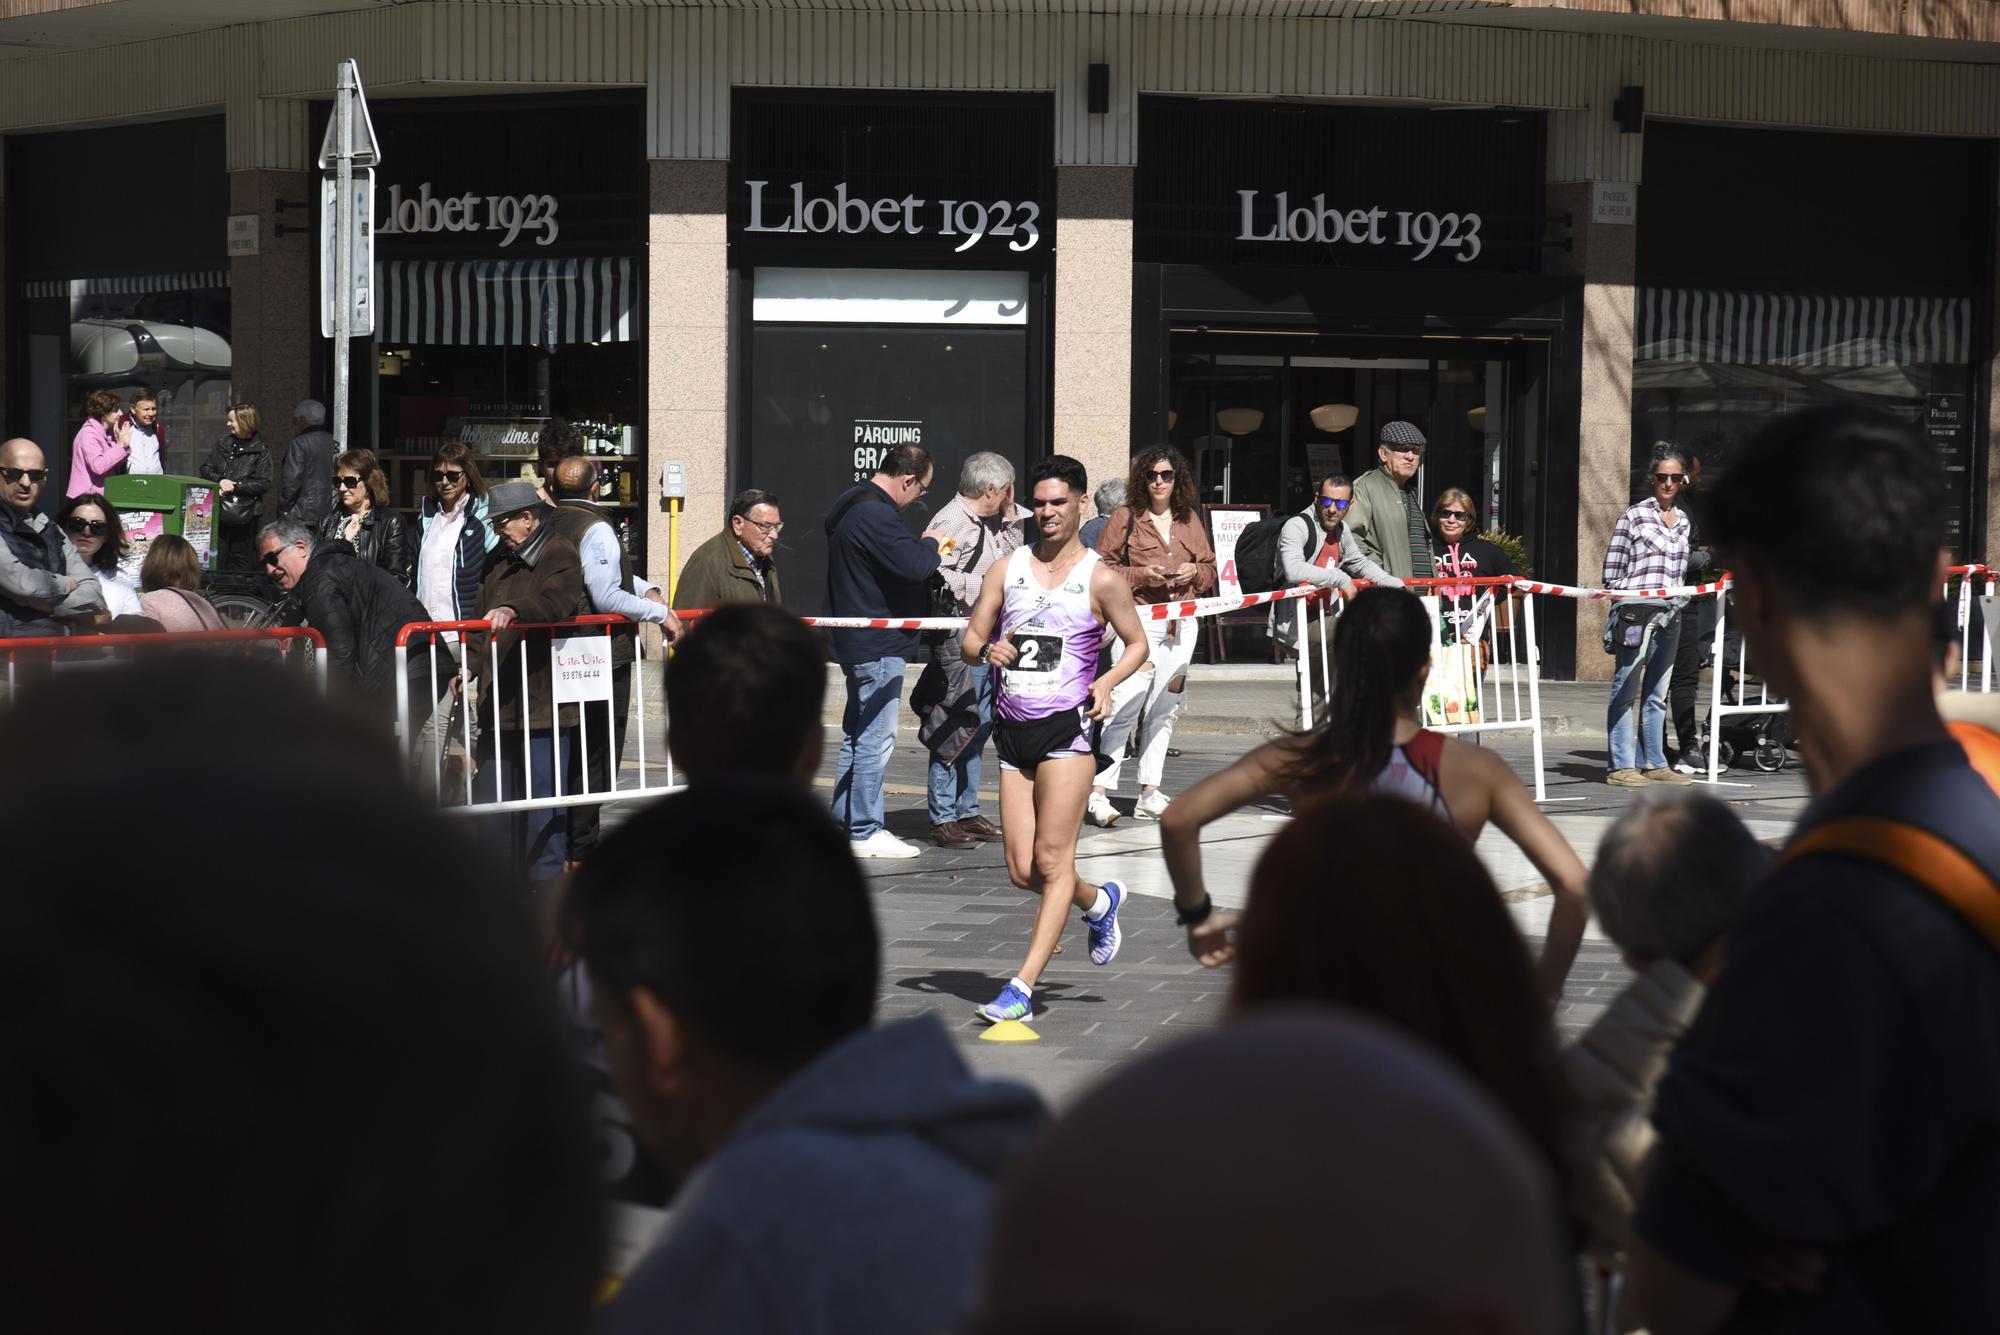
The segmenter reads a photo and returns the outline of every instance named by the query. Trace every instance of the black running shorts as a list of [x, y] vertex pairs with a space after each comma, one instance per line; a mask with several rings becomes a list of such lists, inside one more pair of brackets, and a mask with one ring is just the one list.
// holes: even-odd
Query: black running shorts
[[1042, 760], [1092, 755], [1092, 726], [1080, 707], [1035, 720], [1017, 722], [995, 717], [992, 734], [995, 750], [1004, 768], [1021, 772], [1032, 778]]

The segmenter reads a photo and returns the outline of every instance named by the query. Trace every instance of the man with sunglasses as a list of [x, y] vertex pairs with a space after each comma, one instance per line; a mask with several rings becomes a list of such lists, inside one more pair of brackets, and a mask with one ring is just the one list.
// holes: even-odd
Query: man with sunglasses
[[[1363, 550], [1346, 522], [1352, 506], [1353, 486], [1345, 475], [1332, 474], [1319, 481], [1314, 506], [1289, 518], [1279, 533], [1278, 552], [1286, 586], [1307, 583], [1333, 591], [1342, 601], [1353, 597], [1356, 578], [1380, 585], [1400, 586], [1402, 581], [1369, 557]], [[1273, 605], [1269, 621], [1269, 632], [1290, 660], [1299, 656], [1297, 607], [1289, 601]], [[1327, 675], [1316, 670], [1309, 675], [1315, 714], [1325, 704]], [[1323, 605], [1313, 608], [1308, 632], [1314, 639], [1312, 653], [1319, 655], [1317, 619], [1325, 614]]]
[[32, 441], [17, 437], [0, 444], [0, 520], [0, 638], [63, 634], [63, 620], [99, 614], [107, 608], [97, 577], [58, 526], [37, 505], [48, 476], [44, 454]]
[[[1693, 780], [1669, 767], [1664, 750], [1667, 693], [1679, 636], [1679, 607], [1686, 600], [1634, 599], [1613, 604], [1606, 643], [1615, 660], [1607, 722], [1610, 786], [1645, 787], [1653, 783], [1687, 785]], [[1609, 590], [1663, 589], [1684, 583], [1690, 548], [1691, 521], [1676, 505], [1688, 475], [1687, 457], [1678, 447], [1662, 441], [1653, 448], [1650, 495], [1633, 505], [1617, 521], [1603, 563], [1603, 586]], [[1635, 703], [1641, 715], [1635, 732], [1633, 714]]]
[[326, 408], [318, 400], [308, 399], [296, 404], [293, 420], [296, 432], [287, 449], [280, 488], [279, 517], [296, 519], [316, 528], [333, 507], [331, 476], [338, 449], [337, 442], [325, 426]]
[[1402, 580], [1434, 577], [1435, 571], [1429, 528], [1421, 501], [1419, 477], [1426, 436], [1414, 423], [1395, 419], [1382, 425], [1378, 438], [1379, 467], [1363, 473], [1355, 483], [1346, 523], [1363, 552], [1376, 564]]

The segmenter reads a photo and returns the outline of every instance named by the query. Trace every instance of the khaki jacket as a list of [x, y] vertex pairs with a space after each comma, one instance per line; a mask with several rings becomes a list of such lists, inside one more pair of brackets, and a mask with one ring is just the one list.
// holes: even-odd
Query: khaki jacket
[[1345, 521], [1347, 530], [1353, 534], [1363, 554], [1401, 580], [1414, 578], [1414, 564], [1409, 546], [1407, 523], [1400, 487], [1379, 467], [1361, 475], [1353, 484], [1353, 501]]
[[724, 531], [701, 544], [689, 557], [676, 584], [672, 604], [676, 610], [712, 608], [733, 602], [765, 602], [781, 606], [782, 600], [778, 571], [774, 561], [764, 569], [766, 588], [760, 589], [740, 543], [726, 526]]

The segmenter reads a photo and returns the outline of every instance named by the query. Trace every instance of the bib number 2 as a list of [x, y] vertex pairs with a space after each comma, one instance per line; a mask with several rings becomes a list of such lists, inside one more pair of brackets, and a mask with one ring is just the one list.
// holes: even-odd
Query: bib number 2
[[1059, 635], [1017, 634], [1008, 636], [1017, 653], [1016, 661], [1003, 672], [1004, 689], [1017, 696], [1049, 694], [1057, 685], [1057, 670], [1062, 660], [1063, 640]]

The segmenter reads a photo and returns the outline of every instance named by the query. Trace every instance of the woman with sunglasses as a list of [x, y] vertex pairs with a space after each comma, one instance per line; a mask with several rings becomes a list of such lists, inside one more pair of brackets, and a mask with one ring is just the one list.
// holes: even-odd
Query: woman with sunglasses
[[[1471, 495], [1463, 489], [1451, 486], [1441, 492], [1432, 507], [1433, 553], [1438, 578], [1481, 579], [1516, 575], [1520, 573], [1503, 549], [1477, 534], [1478, 520]], [[1490, 591], [1495, 595], [1493, 628], [1504, 657], [1515, 595], [1499, 586], [1465, 585], [1440, 585], [1436, 591], [1445, 602], [1447, 618], [1461, 619], [1478, 599]]]
[[[1160, 445], [1140, 452], [1134, 459], [1127, 485], [1127, 503], [1116, 510], [1099, 535], [1098, 556], [1130, 585], [1143, 613], [1144, 605], [1196, 598], [1213, 592], [1217, 584], [1216, 558], [1195, 503], [1195, 480], [1185, 458], [1172, 446]], [[1111, 714], [1102, 725], [1097, 754], [1111, 758], [1089, 798], [1088, 815], [1095, 825], [1110, 826], [1120, 815], [1107, 796], [1118, 787], [1124, 744], [1141, 718], [1139, 769], [1141, 792], [1133, 812], [1136, 819], [1157, 819], [1170, 800], [1158, 791], [1194, 645], [1196, 622], [1144, 619], [1150, 650], [1147, 667], [1121, 682], [1111, 698]]]
[[79, 555], [96, 576], [109, 613], [113, 618], [141, 614], [139, 585], [120, 571], [120, 561], [128, 549], [121, 525], [112, 509], [100, 494], [86, 493], [69, 499], [60, 512], [59, 523]]
[[335, 507], [319, 524], [319, 537], [322, 541], [339, 540], [347, 542], [361, 559], [388, 572], [407, 588], [413, 588], [413, 556], [404, 516], [389, 507], [389, 489], [385, 475], [371, 449], [355, 449], [340, 455], [335, 462], [333, 477]]
[[[1692, 778], [1669, 767], [1664, 744], [1668, 692], [1678, 644], [1680, 599], [1633, 599], [1615, 603], [1607, 624], [1606, 647], [1615, 659], [1607, 720], [1610, 786], [1645, 787], [1655, 783], [1687, 785]], [[1630, 507], [1617, 521], [1603, 562], [1603, 586], [1609, 590], [1664, 589], [1684, 583], [1690, 550], [1691, 521], [1677, 507], [1689, 470], [1686, 455], [1671, 443], [1660, 442], [1652, 449], [1651, 494]], [[1633, 717], [1635, 704], [1640, 716], [1636, 728]]]
[[[433, 621], [473, 619], [489, 556], [500, 539], [488, 516], [487, 487], [471, 448], [461, 441], [447, 441], [435, 450], [430, 466], [431, 491], [421, 499], [415, 593]], [[432, 774], [437, 752], [452, 743], [455, 701], [449, 699], [451, 678], [459, 672], [456, 658], [448, 646], [456, 637], [440, 635], [432, 699], [437, 704], [415, 750], [419, 770], [452, 792], [453, 776]], [[441, 747], [436, 734], [441, 729], [445, 737]]]
[[216, 482], [220, 500], [216, 531], [218, 552], [217, 568], [224, 572], [248, 574], [261, 573], [262, 567], [257, 555], [255, 534], [262, 510], [262, 500], [273, 484], [273, 467], [270, 455], [261, 437], [261, 417], [254, 405], [235, 403], [227, 412], [228, 431], [212, 448], [200, 470], [200, 476]]

